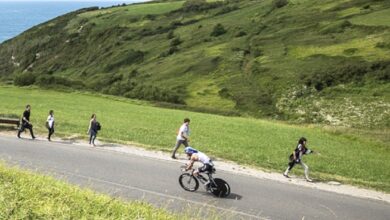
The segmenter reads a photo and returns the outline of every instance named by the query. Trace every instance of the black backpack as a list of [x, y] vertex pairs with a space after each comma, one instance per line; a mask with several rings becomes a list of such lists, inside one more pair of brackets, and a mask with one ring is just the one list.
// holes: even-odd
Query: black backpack
[[101, 130], [101, 124], [98, 122], [96, 122], [96, 127], [97, 131]]

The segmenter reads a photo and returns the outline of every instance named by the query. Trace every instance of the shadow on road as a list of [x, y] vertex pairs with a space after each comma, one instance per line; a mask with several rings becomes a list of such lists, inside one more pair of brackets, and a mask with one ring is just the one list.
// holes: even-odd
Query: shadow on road
[[242, 196], [234, 193], [232, 193], [228, 196], [224, 198], [227, 199], [241, 200], [242, 198]]

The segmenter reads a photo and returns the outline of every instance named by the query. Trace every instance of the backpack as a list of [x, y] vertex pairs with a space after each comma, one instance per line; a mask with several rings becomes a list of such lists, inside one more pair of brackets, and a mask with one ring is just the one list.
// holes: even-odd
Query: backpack
[[96, 122], [96, 127], [97, 131], [101, 130], [101, 126], [99, 122]]

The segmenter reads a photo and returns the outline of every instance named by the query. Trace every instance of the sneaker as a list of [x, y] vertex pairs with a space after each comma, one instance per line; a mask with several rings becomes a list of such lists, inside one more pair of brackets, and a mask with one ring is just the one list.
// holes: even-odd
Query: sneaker
[[309, 182], [313, 182], [313, 180], [309, 178], [306, 178], [306, 181]]
[[287, 175], [289, 174], [283, 173], [283, 177], [284, 176], [287, 178], [291, 178]]
[[173, 159], [177, 159], [177, 157], [173, 155], [170, 157]]

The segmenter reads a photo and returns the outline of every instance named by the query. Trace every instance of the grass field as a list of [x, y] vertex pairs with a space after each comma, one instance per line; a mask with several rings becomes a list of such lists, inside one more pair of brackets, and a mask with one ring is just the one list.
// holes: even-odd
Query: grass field
[[175, 216], [162, 209], [155, 208], [148, 204], [141, 202], [127, 202], [104, 195], [98, 194], [87, 189], [81, 189], [78, 187], [70, 185], [64, 182], [55, 180], [50, 177], [34, 174], [14, 168], [9, 168], [0, 163], [0, 219], [165, 219], [192, 219], [187, 215]]
[[[44, 124], [49, 110], [54, 109], [56, 121], [56, 135], [64, 137], [72, 136], [87, 139], [86, 134], [91, 113], [96, 113], [98, 121], [102, 123], [102, 129], [98, 136], [98, 139], [124, 143], [135, 143], [147, 148], [165, 151], [171, 151], [174, 144], [177, 130], [185, 117], [191, 118], [191, 145], [205, 152], [210, 156], [235, 161], [241, 164], [253, 166], [279, 172], [285, 169], [289, 155], [295, 147], [297, 141], [302, 135], [309, 139], [309, 148], [322, 153], [319, 155], [310, 155], [304, 159], [310, 167], [312, 177], [321, 181], [334, 180], [377, 189], [389, 192], [390, 188], [390, 159], [389, 142], [384, 138], [376, 138], [367, 131], [362, 133], [353, 133], [330, 128], [326, 129], [312, 126], [302, 126], [290, 125], [274, 121], [269, 121], [250, 118], [229, 117], [184, 111], [158, 108], [142, 101], [133, 101], [128, 99], [79, 93], [73, 93], [59, 92], [29, 88], [20, 88], [9, 86], [0, 86], [0, 114], [22, 114], [24, 107], [27, 103], [32, 104], [32, 111], [31, 118], [36, 130], [43, 136], [45, 132]], [[389, 136], [389, 130], [383, 130], [380, 136]], [[300, 168], [293, 171], [301, 174]]]

